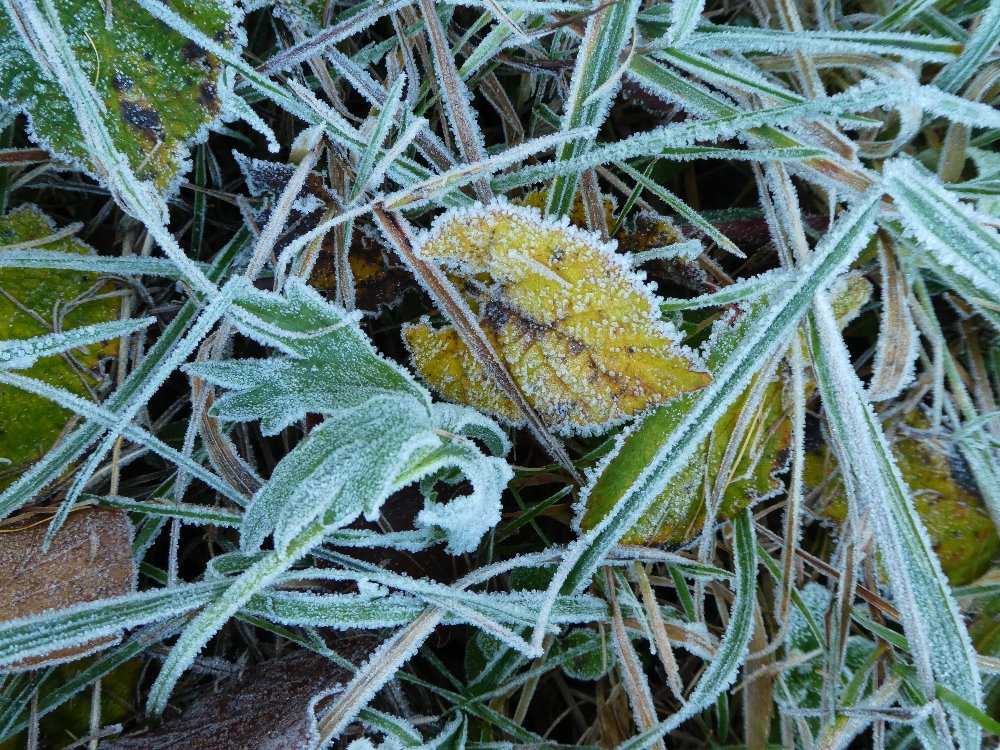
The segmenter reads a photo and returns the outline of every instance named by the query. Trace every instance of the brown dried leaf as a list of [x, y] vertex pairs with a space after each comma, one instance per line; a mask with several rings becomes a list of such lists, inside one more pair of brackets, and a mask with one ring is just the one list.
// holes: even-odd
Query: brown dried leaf
[[[49, 516], [14, 519], [0, 530], [0, 621], [18, 619], [83, 603], [127, 594], [135, 588], [135, 571], [132, 555], [132, 528], [125, 512], [104, 508], [83, 508], [71, 513], [46, 552], [41, 549], [48, 527]], [[8, 668], [13, 670], [31, 668], [71, 660], [114, 643], [118, 636], [111, 636], [24, 660]]]
[[315, 711], [318, 702], [335, 692], [350, 676], [347, 670], [320, 656], [309, 652], [297, 652], [283, 657], [263, 662], [244, 673], [241, 677], [227, 680], [214, 691], [208, 690], [181, 716], [146, 734], [102, 743], [103, 750], [233, 750], [301, 750], [315, 747], [318, 740]]
[[[349, 261], [355, 284], [356, 309], [377, 314], [398, 304], [407, 289], [415, 286], [411, 275], [387, 256], [383, 243], [369, 236], [362, 230], [356, 227], [349, 255]], [[311, 286], [325, 292], [333, 292], [336, 288], [335, 250], [331, 232], [324, 241], [318, 261], [309, 281]]]

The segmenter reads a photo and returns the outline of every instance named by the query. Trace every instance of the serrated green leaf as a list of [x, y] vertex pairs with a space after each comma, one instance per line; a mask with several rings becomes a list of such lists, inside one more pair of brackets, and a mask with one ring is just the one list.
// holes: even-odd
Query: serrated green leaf
[[261, 420], [264, 434], [272, 435], [311, 412], [334, 414], [379, 396], [405, 395], [422, 403], [429, 410], [429, 397], [425, 390], [411, 380], [402, 368], [379, 355], [358, 328], [354, 317], [341, 308], [329, 304], [314, 290], [295, 279], [287, 284], [285, 297], [253, 290], [238, 298], [232, 319], [241, 332], [256, 340], [277, 348], [286, 355], [262, 359], [245, 359], [187, 365], [186, 371], [229, 389], [216, 403], [212, 410], [217, 416], [234, 421]]
[[[283, 425], [310, 411], [325, 411], [332, 415], [280, 461], [271, 478], [250, 501], [240, 530], [243, 553], [255, 553], [272, 533], [275, 550], [257, 556], [214, 602], [190, 622], [173, 648], [149, 694], [148, 705], [151, 712], [162, 713], [174, 685], [212, 636], [257, 593], [276, 581], [283, 572], [322, 543], [324, 538], [364, 515], [370, 521], [393, 492], [413, 482], [421, 482], [426, 501], [416, 520], [417, 525], [443, 529], [452, 554], [474, 551], [483, 535], [500, 520], [500, 494], [514, 473], [502, 459], [484, 456], [471, 441], [449, 439], [440, 430], [427, 393], [401, 368], [380, 357], [349, 313], [329, 303], [298, 279], [292, 279], [281, 294], [242, 289], [229, 315], [244, 333], [285, 353], [277, 358], [202, 364], [192, 370], [211, 382], [231, 384], [239, 394], [252, 394], [234, 408], [220, 400], [222, 414], [230, 407], [247, 420], [266, 412], [274, 425]], [[434, 499], [434, 481], [470, 481], [472, 490], [440, 504]], [[303, 376], [281, 392], [272, 367], [276, 361], [282, 368], [281, 377], [294, 372]], [[281, 396], [282, 410], [265, 409], [267, 383]], [[449, 407], [443, 421], [451, 425], [464, 423]], [[323, 387], [306, 388], [305, 372]], [[482, 418], [466, 420], [481, 431]], [[477, 615], [473, 622], [498, 629]], [[519, 636], [510, 633], [508, 643], [523, 643]]]

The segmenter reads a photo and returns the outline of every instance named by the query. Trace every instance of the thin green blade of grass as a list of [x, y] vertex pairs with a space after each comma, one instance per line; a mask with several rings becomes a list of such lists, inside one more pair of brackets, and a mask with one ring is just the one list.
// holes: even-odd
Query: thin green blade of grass
[[1000, 3], [990, 2], [971, 37], [965, 45], [957, 59], [944, 66], [934, 79], [933, 84], [942, 90], [951, 93], [957, 93], [976, 73], [1000, 41]]
[[[57, 251], [26, 249], [0, 252], [0, 268], [32, 269], [75, 270], [95, 273], [124, 276], [138, 276], [147, 275], [175, 279], [184, 279], [183, 273], [171, 260], [136, 256], [114, 257], [84, 255]], [[207, 272], [208, 266], [204, 264], [196, 264]]]
[[94, 324], [26, 339], [0, 340], [0, 370], [13, 369], [24, 369], [31, 366], [38, 358], [50, 356], [81, 347], [129, 335], [145, 328], [155, 322], [155, 318], [145, 318]]
[[921, 171], [910, 160], [898, 159], [886, 163], [884, 170], [886, 188], [899, 208], [904, 225], [917, 240], [917, 246], [923, 254], [935, 256], [934, 263], [946, 265], [964, 277], [978, 289], [980, 295], [993, 305], [1000, 307], [1000, 236], [986, 225], [986, 217], [979, 216], [968, 206], [952, 195], [930, 175]]
[[[153, 647], [176, 634], [180, 629], [180, 621], [176, 621], [146, 627], [131, 635], [127, 641], [99, 656], [75, 673], [50, 685], [43, 682], [38, 693], [37, 705], [33, 716], [25, 716], [18, 720], [10, 722], [4, 730], [0, 731], [0, 743], [25, 730], [31, 721], [45, 716], [58, 709], [95, 682], [130, 661], [140, 657]], [[23, 705], [24, 702], [12, 701], [11, 706]]]
[[745, 254], [730, 240], [679, 197], [661, 186], [647, 176], [625, 163], [618, 163], [618, 167], [644, 188], [661, 199], [681, 216], [702, 232], [720, 247], [738, 258], [746, 258]]
[[130, 423], [121, 425], [119, 415], [72, 393], [39, 380], [0, 370], [0, 383], [15, 387], [49, 400], [81, 416], [102, 429], [115, 431], [132, 442], [142, 446], [183, 470], [234, 502], [242, 505], [245, 501], [243, 495], [225, 481], [203, 466], [136, 425]]
[[[582, 42], [582, 48], [577, 56], [571, 85], [560, 129], [567, 131], [582, 127], [599, 127], [606, 118], [618, 86], [617, 76], [620, 71], [620, 57], [635, 33], [635, 21], [639, 5], [638, 0], [623, 0], [609, 5], [601, 5], [589, 18]], [[569, 214], [577, 188], [578, 174], [573, 172], [555, 177], [549, 191], [546, 212], [557, 216]], [[561, 147], [557, 153], [557, 161], [569, 161], [584, 152], [591, 143], [586, 139], [577, 139]]]
[[[875, 536], [902, 617], [912, 655], [925, 690], [932, 694], [935, 683], [943, 685], [973, 705], [981, 705], [981, 682], [971, 641], [923, 525], [913, 506], [913, 499], [897, 467], [878, 420], [866, 400], [828, 301], [819, 299], [810, 318], [810, 343], [813, 365], [840, 464], [851, 501], [859, 504], [858, 512], [866, 512], [875, 529]], [[982, 743], [978, 726], [957, 710], [950, 713], [955, 734], [963, 750], [974, 750]]]
[[27, 618], [0, 622], [0, 665], [11, 665], [23, 659], [48, 653], [59, 649], [85, 644], [95, 639], [114, 635], [124, 630], [156, 622], [161, 622], [196, 609], [214, 598], [225, 589], [228, 581], [177, 585], [170, 589], [158, 589], [90, 602]]
[[840, 53], [873, 53], [883, 55], [897, 55], [904, 58], [925, 62], [952, 62], [963, 49], [952, 40], [910, 33], [871, 33], [864, 31], [788, 31], [747, 27], [701, 27], [687, 39], [684, 49], [699, 52], [722, 50], [747, 53], [760, 52], [771, 54], [799, 51], [809, 53], [835, 54]]

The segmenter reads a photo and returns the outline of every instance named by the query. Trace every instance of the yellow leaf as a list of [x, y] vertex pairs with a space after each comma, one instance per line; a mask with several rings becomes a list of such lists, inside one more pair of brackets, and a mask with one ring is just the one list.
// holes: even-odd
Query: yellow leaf
[[[602, 244], [594, 235], [562, 223], [547, 220], [531, 208], [501, 204], [445, 214], [421, 241], [419, 251], [426, 259], [443, 264], [465, 292], [481, 326], [531, 404], [549, 426], [564, 433], [592, 432], [707, 385], [710, 379], [692, 353], [674, 344], [680, 336], [660, 319], [658, 302], [639, 274], [631, 270], [610, 245]], [[485, 372], [449, 325], [435, 330], [427, 319], [403, 329], [415, 367], [445, 398], [469, 404], [514, 421], [519, 415], [513, 404], [498, 394]]]
[[436, 330], [423, 321], [419, 324], [406, 326], [404, 336], [417, 370], [447, 399], [455, 402], [474, 405], [512, 422], [518, 421], [521, 416], [516, 406], [496, 388], [492, 387], [484, 370], [451, 326]]

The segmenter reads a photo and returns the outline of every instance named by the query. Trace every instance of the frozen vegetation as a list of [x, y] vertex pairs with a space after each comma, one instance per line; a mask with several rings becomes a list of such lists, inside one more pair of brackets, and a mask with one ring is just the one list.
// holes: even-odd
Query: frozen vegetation
[[748, 3], [543, 0], [5, 0], [0, 11], [0, 749], [245, 750], [844, 748], [979, 750], [1000, 738], [1000, 463], [1000, 51], [1000, 3], [988, 0], [752, 0]]

